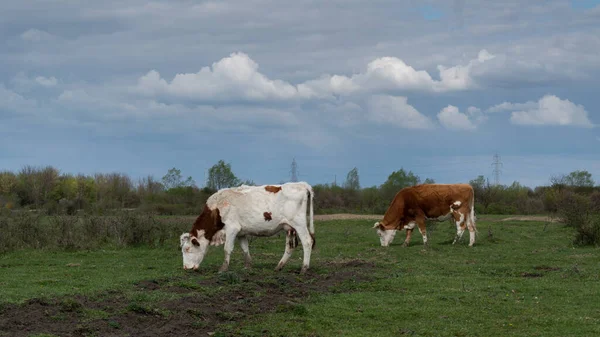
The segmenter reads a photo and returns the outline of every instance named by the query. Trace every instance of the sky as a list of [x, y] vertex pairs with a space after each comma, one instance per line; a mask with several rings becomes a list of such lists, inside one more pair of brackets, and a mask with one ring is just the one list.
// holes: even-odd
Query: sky
[[357, 167], [362, 187], [381, 185], [393, 171], [403, 168], [440, 183], [467, 182], [482, 174], [494, 183], [494, 154], [500, 155], [500, 184], [520, 183], [532, 187], [548, 184], [551, 176], [587, 169], [600, 184], [600, 0], [483, 1], [475, 0], [383, 1], [330, 0], [116, 1], [1, 1], [0, 6], [0, 170], [17, 171], [26, 165], [41, 166], [51, 165], [66, 173], [83, 174], [122, 172], [135, 179], [150, 175], [160, 178], [173, 166], [203, 186], [208, 168], [224, 159], [238, 177], [266, 185], [290, 180], [291, 162], [296, 159], [299, 179], [314, 184], [343, 183], [348, 172]]

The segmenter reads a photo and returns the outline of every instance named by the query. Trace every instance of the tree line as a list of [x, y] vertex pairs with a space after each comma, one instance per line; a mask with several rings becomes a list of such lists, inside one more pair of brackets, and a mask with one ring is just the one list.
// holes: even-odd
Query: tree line
[[[201, 189], [191, 177], [185, 178], [179, 169], [171, 168], [160, 180], [151, 175], [135, 181], [124, 173], [99, 173], [90, 175], [62, 173], [52, 166], [41, 167], [25, 166], [17, 172], [0, 171], [0, 207], [1, 211], [20, 210], [37, 210], [53, 214], [74, 214], [78, 212], [93, 214], [104, 214], [115, 210], [134, 209], [161, 215], [194, 215], [200, 212], [207, 198], [218, 189], [246, 184], [254, 185], [253, 181], [240, 179], [234, 174], [230, 164], [221, 160], [209, 169], [206, 186]], [[482, 175], [469, 181], [475, 191], [477, 214], [537, 214], [558, 212], [560, 200], [566, 191], [582, 195], [593, 205], [600, 204], [600, 187], [596, 185], [588, 171], [575, 171], [568, 174], [549, 178], [549, 185], [530, 188], [515, 181], [509, 185], [493, 185]], [[319, 213], [332, 213], [341, 212], [383, 214], [398, 191], [405, 187], [436, 182], [429, 178], [423, 179], [413, 172], [400, 169], [391, 173], [380, 186], [361, 187], [358, 169], [353, 167], [342, 184], [314, 184], [316, 209]]]

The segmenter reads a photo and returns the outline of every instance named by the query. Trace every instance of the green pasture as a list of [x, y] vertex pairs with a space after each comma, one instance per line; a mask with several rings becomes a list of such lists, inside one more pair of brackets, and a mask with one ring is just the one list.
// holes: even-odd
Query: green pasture
[[[561, 224], [530, 221], [504, 221], [499, 217], [482, 218], [478, 223], [478, 234], [474, 248], [468, 248], [468, 231], [460, 244], [451, 245], [456, 227], [449, 222], [435, 223], [429, 227], [429, 246], [425, 248], [419, 233], [415, 230], [410, 247], [401, 247], [405, 233], [400, 231], [390, 247], [380, 247], [370, 219], [316, 222], [317, 248], [313, 251], [309, 275], [296, 275], [301, 266], [302, 248], [298, 248], [281, 274], [295, 276], [301, 284], [310, 283], [314, 276], [325, 277], [336, 264], [357, 261], [370, 268], [356, 269], [356, 274], [331, 288], [311, 290], [288, 306], [223, 321], [213, 328], [214, 336], [540, 336], [600, 336], [600, 261], [598, 248], [573, 246], [574, 230]], [[200, 285], [205, 281], [224, 277], [216, 273], [223, 259], [222, 247], [212, 247], [198, 272], [183, 271], [176, 232], [173, 240], [152, 248], [146, 246], [68, 251], [60, 250], [29, 249], [7, 252], [0, 255], [0, 307], [12, 304], [22, 305], [32, 299], [72, 298], [79, 295], [99, 299], [117, 295], [129, 302], [129, 311], [151, 306], [167, 318], [173, 311], [161, 310], [161, 302], [189, 296], [219, 294], [243, 290], [246, 285], [234, 280], [259, 277], [263, 280], [281, 280], [274, 269], [284, 250], [284, 235], [253, 239], [249, 244], [254, 263], [252, 270], [244, 270], [241, 250], [236, 246], [228, 275], [234, 281], [221, 283], [218, 288], [205, 289]], [[158, 280], [163, 284], [187, 288], [190, 292], [148, 291], [135, 285], [147, 280]], [[105, 320], [107, 324], [115, 324], [110, 317], [121, 313], [98, 310], [82, 310], [81, 315], [84, 320]]]

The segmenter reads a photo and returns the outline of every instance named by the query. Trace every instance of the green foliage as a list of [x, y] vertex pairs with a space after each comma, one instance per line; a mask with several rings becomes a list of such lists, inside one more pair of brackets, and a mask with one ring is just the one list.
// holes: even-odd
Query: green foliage
[[208, 181], [207, 185], [210, 189], [217, 190], [221, 189], [240, 185], [240, 181], [231, 170], [231, 163], [226, 163], [222, 160], [219, 160], [217, 164], [213, 165], [209, 170], [208, 175]]
[[571, 187], [593, 187], [595, 183], [590, 172], [583, 170], [579, 170], [571, 172], [567, 175], [561, 175], [551, 178], [551, 182], [553, 186], [559, 185]]
[[406, 187], [418, 185], [420, 182], [420, 178], [411, 171], [407, 172], [402, 168], [400, 170], [392, 172], [388, 177], [386, 181], [381, 186], [382, 193], [384, 198], [391, 201], [397, 193], [397, 192]]
[[600, 245], [600, 211], [595, 204], [596, 200], [584, 195], [579, 194], [569, 191], [563, 191], [560, 195], [557, 205], [557, 209], [559, 217], [567, 226], [575, 228], [577, 233], [573, 243], [581, 245]]
[[344, 188], [348, 190], [355, 191], [359, 190], [360, 188], [359, 176], [357, 168], [356, 167], [354, 168], [348, 172], [345, 183], [344, 184]]
[[168, 190], [175, 189], [179, 189], [185, 187], [190, 187], [195, 186], [195, 182], [191, 176], [184, 181], [181, 175], [181, 171], [179, 169], [173, 168], [168, 171], [168, 172], [162, 179], [163, 186]]

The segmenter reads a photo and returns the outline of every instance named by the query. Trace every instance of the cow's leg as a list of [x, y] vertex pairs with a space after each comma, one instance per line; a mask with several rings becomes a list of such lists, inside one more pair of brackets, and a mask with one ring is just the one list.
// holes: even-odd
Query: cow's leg
[[457, 229], [457, 233], [454, 240], [452, 244], [454, 244], [459, 240], [461, 239], [465, 229], [465, 215], [460, 209], [458, 210], [453, 210], [452, 215], [455, 221]]
[[416, 225], [415, 221], [410, 221], [409, 223], [404, 226], [404, 227], [406, 230], [406, 238], [402, 246], [405, 247], [409, 246], [411, 238], [412, 232]]
[[282, 257], [275, 270], [278, 271], [282, 269], [292, 255], [293, 252], [296, 246], [295, 231], [292, 229], [286, 231], [286, 244], [284, 254]]
[[245, 264], [245, 268], [250, 268], [251, 266], [251, 257], [249, 251], [249, 245], [248, 240], [246, 236], [244, 236], [239, 238], [239, 243], [244, 255]]
[[423, 238], [423, 243], [426, 247], [428, 245], [428, 241], [426, 228], [426, 224], [425, 220], [418, 220], [417, 222], [419, 230]]
[[410, 242], [413, 229], [414, 228], [406, 228], [406, 237], [404, 243], [401, 245], [404, 247], [408, 247]]
[[468, 214], [467, 212], [466, 223], [469, 230], [470, 238], [469, 243], [469, 247], [473, 247], [475, 240], [476, 229], [475, 224], [474, 213], [470, 209]]
[[[310, 263], [311, 254], [312, 250], [313, 240], [306, 226], [306, 222], [304, 213], [302, 216], [304, 221], [303, 225], [297, 226], [295, 229], [298, 236], [302, 244], [304, 256], [303, 257], [303, 263], [300, 274], [304, 274], [308, 270]], [[295, 223], [302, 223], [301, 220]]]
[[229, 225], [226, 233], [224, 247], [225, 255], [224, 262], [218, 272], [226, 272], [228, 269], [230, 261], [230, 257], [233, 250], [237, 234], [238, 234], [239, 230], [233, 226]]

